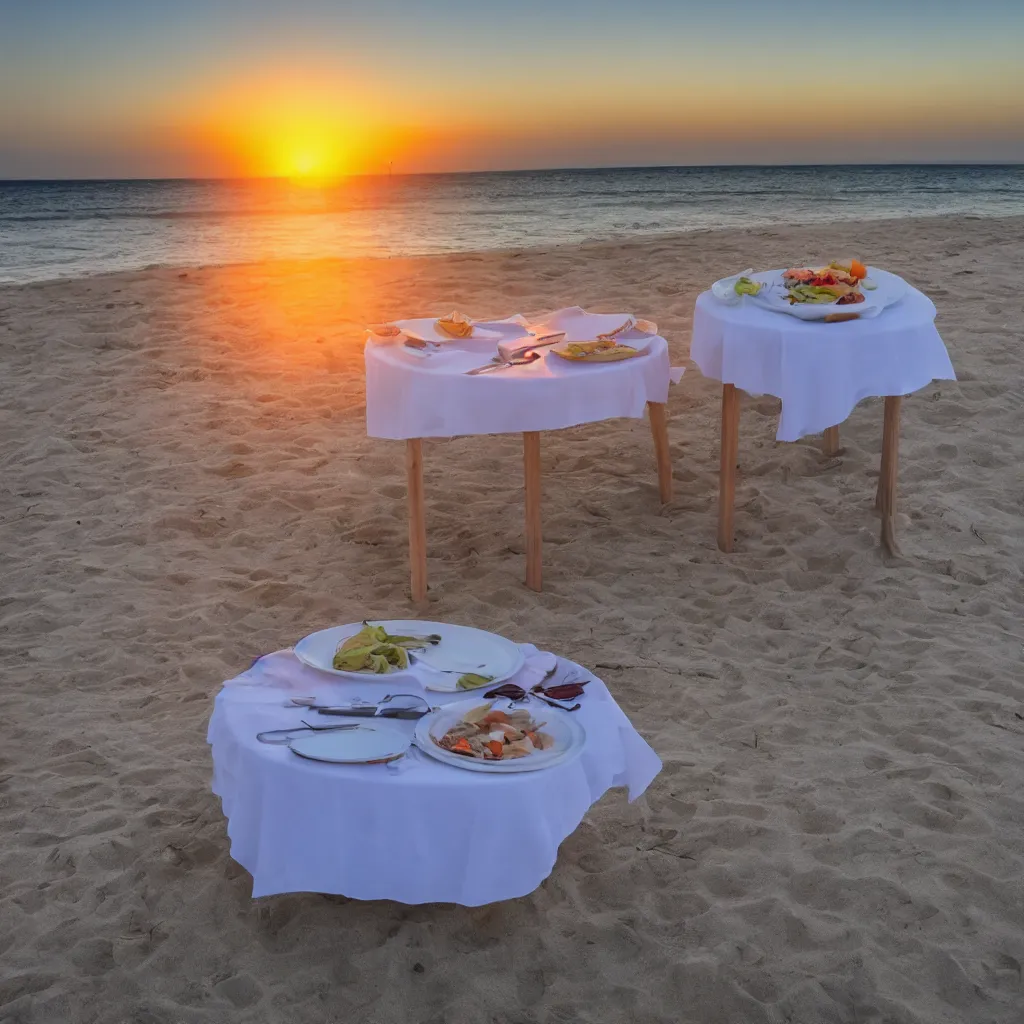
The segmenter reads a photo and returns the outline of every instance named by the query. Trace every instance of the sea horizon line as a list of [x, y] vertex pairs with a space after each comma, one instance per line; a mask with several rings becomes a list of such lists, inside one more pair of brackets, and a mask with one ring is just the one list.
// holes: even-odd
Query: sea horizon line
[[[842, 168], [872, 169], [997, 168], [1024, 168], [1024, 161], [952, 161], [925, 161], [769, 163], [652, 164], [542, 167], [538, 168], [507, 168], [483, 170], [363, 172], [320, 181], [313, 179], [299, 182], [307, 185], [336, 184], [355, 179], [437, 177], [506, 176], [546, 174], [578, 174], [638, 171], [781, 170], [812, 170]], [[190, 176], [176, 175], [164, 176], [10, 177], [0, 176], [0, 185], [34, 185], [57, 184], [202, 182], [207, 183], [268, 182], [286, 182], [298, 180], [287, 176]]]

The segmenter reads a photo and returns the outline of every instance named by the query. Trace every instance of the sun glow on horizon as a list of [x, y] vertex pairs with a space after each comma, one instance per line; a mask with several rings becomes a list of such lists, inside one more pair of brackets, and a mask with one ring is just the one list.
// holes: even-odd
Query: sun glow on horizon
[[255, 80], [227, 82], [204, 105], [202, 137], [240, 177], [281, 178], [307, 185], [329, 183], [387, 165], [398, 139], [390, 124], [379, 94], [369, 93], [365, 86], [332, 78], [280, 73]]
[[351, 166], [347, 165], [342, 129], [323, 126], [316, 128], [307, 126], [298, 130], [283, 130], [267, 139], [268, 156], [267, 160], [270, 176], [287, 178], [297, 182], [309, 184], [334, 181], [352, 172]]

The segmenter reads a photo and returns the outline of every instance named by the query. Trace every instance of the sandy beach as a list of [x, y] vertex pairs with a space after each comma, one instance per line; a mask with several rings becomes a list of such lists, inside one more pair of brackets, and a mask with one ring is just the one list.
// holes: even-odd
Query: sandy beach
[[[940, 218], [681, 235], [617, 244], [441, 257], [152, 270], [0, 289], [0, 1021], [11, 1024], [192, 1024], [198, 1022], [489, 1024], [1019, 1024], [1024, 1013], [1024, 530], [1024, 294], [1019, 283], [1024, 219]], [[531, 314], [575, 303], [596, 310], [630, 309], [657, 321], [678, 363], [686, 363], [694, 298], [719, 275], [852, 252], [902, 275], [933, 298], [959, 381], [936, 383], [903, 402], [899, 508], [901, 559], [882, 554], [873, 504], [881, 438], [881, 401], [865, 401], [842, 428], [840, 456], [825, 458], [818, 438], [776, 443], [777, 400], [743, 400], [735, 554], [715, 547], [720, 387], [692, 368], [669, 398], [675, 500], [661, 507], [648, 426], [638, 419], [544, 435], [545, 592], [524, 589], [520, 438], [481, 437], [425, 442], [431, 618], [471, 624], [552, 649], [598, 672], [665, 766], [637, 804], [610, 793], [565, 843], [553, 874], [531, 897], [483, 908], [362, 902], [310, 894], [250, 900], [250, 876], [229, 858], [225, 822], [211, 789], [205, 726], [220, 682], [314, 629], [361, 618], [409, 615], [403, 445], [365, 437], [361, 331], [364, 323], [460, 308], [476, 316]]]

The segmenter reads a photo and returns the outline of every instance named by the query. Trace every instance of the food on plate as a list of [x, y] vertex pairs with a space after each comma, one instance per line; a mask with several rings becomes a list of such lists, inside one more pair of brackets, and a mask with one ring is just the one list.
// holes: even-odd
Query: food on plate
[[492, 702], [471, 709], [440, 738], [433, 738], [436, 745], [453, 753], [484, 760], [506, 760], [519, 758], [553, 747], [554, 739], [542, 730], [544, 723], [535, 722], [529, 712], [524, 710], [494, 711]]
[[441, 642], [441, 637], [435, 633], [425, 636], [410, 636], [392, 635], [382, 626], [364, 623], [363, 629], [345, 640], [338, 646], [332, 661], [334, 669], [341, 671], [364, 671], [379, 674], [407, 668], [409, 664], [408, 650], [421, 650]]
[[858, 280], [863, 280], [867, 275], [867, 270], [864, 264], [855, 259], [832, 260], [829, 265], [832, 268], [844, 271], [853, 277]]
[[616, 342], [613, 338], [603, 338], [594, 341], [576, 342], [570, 342], [555, 350], [559, 354], [564, 358], [572, 360], [612, 361], [616, 359], [629, 358], [638, 354], [638, 350], [634, 347]]
[[756, 296], [760, 292], [762, 285], [746, 276], [740, 276], [734, 284], [734, 290], [736, 294], [741, 296], [746, 295]]
[[393, 338], [398, 337], [401, 333], [401, 329], [395, 324], [386, 323], [382, 324], [370, 325], [368, 329], [373, 334], [379, 337], [386, 338]]
[[568, 343], [568, 351], [575, 356], [583, 356], [610, 350], [617, 347], [617, 343], [611, 338], [602, 338], [594, 341], [582, 342], [572, 342]]
[[471, 337], [473, 330], [472, 321], [466, 316], [454, 310], [449, 316], [440, 318], [436, 322], [437, 329], [452, 338], [460, 339]]
[[859, 273], [866, 269], [856, 260], [850, 262], [852, 269], [847, 269], [836, 262], [821, 268], [791, 268], [783, 272], [783, 283], [787, 290], [787, 297], [790, 303], [850, 305], [863, 302], [865, 298], [860, 287], [862, 277]]
[[457, 682], [457, 688], [462, 689], [475, 689], [485, 685], [493, 681], [494, 677], [472, 672], [468, 672], [460, 676]]

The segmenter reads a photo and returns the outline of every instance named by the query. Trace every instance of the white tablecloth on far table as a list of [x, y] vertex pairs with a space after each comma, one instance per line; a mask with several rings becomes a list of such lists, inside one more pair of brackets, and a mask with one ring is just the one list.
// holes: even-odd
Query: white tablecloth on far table
[[752, 394], [769, 394], [783, 399], [777, 439], [789, 442], [845, 421], [858, 402], [867, 397], [907, 395], [936, 379], [955, 379], [955, 373], [934, 323], [936, 308], [924, 294], [912, 288], [902, 300], [872, 319], [835, 323], [804, 321], [743, 301], [739, 306], [723, 306], [707, 291], [697, 298], [690, 355], [705, 376], [735, 385]]
[[[393, 765], [335, 765], [304, 760], [284, 746], [259, 743], [256, 732], [299, 725], [302, 718], [338, 723], [306, 709], [284, 706], [289, 696], [313, 696], [328, 704], [418, 690], [406, 680], [399, 686], [383, 677], [357, 682], [339, 681], [302, 665], [290, 651], [265, 656], [248, 671], [226, 683], [218, 695], [208, 731], [214, 764], [213, 791], [222, 798], [233, 858], [253, 875], [253, 897], [300, 891], [340, 894], [361, 899], [390, 899], [406, 903], [453, 902], [471, 906], [523, 896], [536, 888], [553, 869], [560, 843], [578, 826], [589, 807], [611, 787], [626, 786], [631, 800], [641, 794], [661, 769], [661, 761], [635, 730], [601, 681], [561, 658], [556, 681], [572, 669], [591, 679], [576, 715], [588, 734], [580, 755], [546, 770], [509, 775], [480, 774], [439, 763], [417, 750]], [[471, 696], [418, 691], [435, 705]], [[536, 681], [529, 659], [521, 674], [524, 684]], [[411, 733], [416, 722], [395, 722]], [[535, 647], [523, 645], [528, 656], [537, 656]]]
[[[621, 334], [618, 339], [627, 344], [647, 343], [645, 356], [615, 363], [593, 364], [571, 363], [542, 348], [543, 358], [534, 363], [476, 376], [466, 376], [465, 371], [488, 362], [496, 354], [497, 342], [470, 340], [452, 342], [426, 356], [412, 353], [399, 343], [383, 344], [368, 341], [365, 349], [367, 434], [374, 437], [398, 439], [539, 431], [557, 429], [619, 417], [642, 418], [647, 402], [666, 403], [670, 379], [679, 380], [683, 371], [671, 369], [666, 340], [632, 331]], [[522, 325], [511, 322], [488, 322], [485, 328], [502, 333], [502, 341], [525, 335]], [[573, 308], [543, 317], [544, 324], [557, 326], [584, 311]]]

